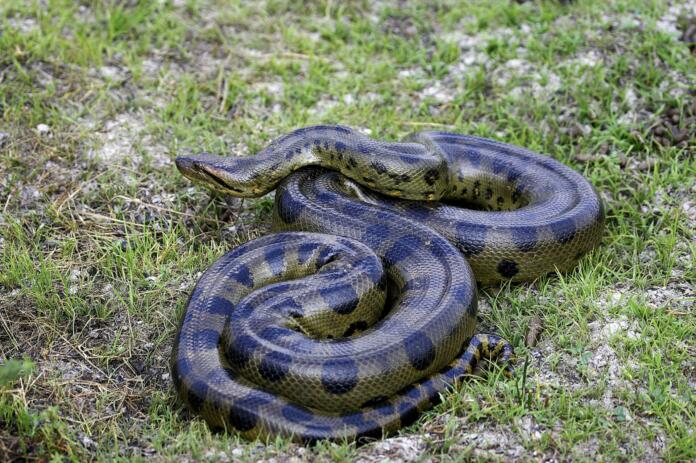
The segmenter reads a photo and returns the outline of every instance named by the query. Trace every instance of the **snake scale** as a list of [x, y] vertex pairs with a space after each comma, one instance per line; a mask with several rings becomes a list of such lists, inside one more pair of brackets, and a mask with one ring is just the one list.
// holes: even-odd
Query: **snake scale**
[[238, 159], [207, 154], [177, 157], [177, 168], [187, 177], [210, 188], [233, 196], [256, 197], [276, 189], [273, 222], [275, 233], [244, 244], [224, 255], [203, 274], [190, 297], [176, 338], [171, 361], [172, 377], [180, 398], [214, 428], [234, 430], [249, 438], [285, 435], [304, 442], [377, 438], [411, 423], [484, 356], [507, 363], [512, 348], [499, 337], [474, 333], [477, 306], [476, 283], [528, 280], [550, 272], [567, 270], [598, 243], [604, 226], [603, 204], [587, 179], [558, 161], [511, 145], [477, 137], [440, 132], [420, 132], [405, 142], [379, 142], [343, 126], [304, 127], [279, 138], [255, 156]]

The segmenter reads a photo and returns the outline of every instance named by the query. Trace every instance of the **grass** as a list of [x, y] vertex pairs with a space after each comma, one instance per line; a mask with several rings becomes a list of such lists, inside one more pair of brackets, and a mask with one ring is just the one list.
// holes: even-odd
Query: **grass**
[[[298, 460], [528, 460], [683, 461], [696, 459], [696, 335], [694, 241], [696, 202], [694, 54], [678, 35], [693, 18], [693, 2], [589, 1], [564, 5], [552, 2], [446, 2], [437, 7], [423, 2], [225, 2], [221, 1], [95, 2], [5, 0], [0, 6], [0, 366], [0, 459], [65, 460]], [[336, 122], [357, 127], [379, 138], [395, 140], [411, 132], [433, 128], [492, 137], [546, 153], [584, 173], [605, 198], [609, 215], [603, 245], [567, 274], [547, 277], [533, 283], [481, 289], [481, 330], [498, 332], [514, 343], [519, 363], [514, 379], [504, 380], [494, 373], [468, 382], [395, 438], [362, 446], [326, 443], [307, 449], [280, 439], [265, 445], [210, 431], [175, 400], [167, 368], [172, 339], [187, 296], [201, 272], [225, 250], [268, 231], [271, 198], [232, 203], [193, 187], [176, 172], [171, 160], [178, 153], [206, 151], [250, 155], [277, 136], [302, 125]], [[543, 321], [539, 344], [526, 348], [524, 339], [535, 315]]]

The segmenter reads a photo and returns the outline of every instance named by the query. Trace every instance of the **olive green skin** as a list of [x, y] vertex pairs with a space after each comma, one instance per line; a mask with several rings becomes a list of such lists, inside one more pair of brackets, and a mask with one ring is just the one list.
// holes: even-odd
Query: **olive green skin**
[[[357, 439], [382, 436], [410, 423], [463, 375], [471, 373], [481, 355], [496, 358], [505, 364], [512, 354], [509, 344], [494, 335], [475, 335], [476, 282], [523, 281], [551, 272], [567, 270], [599, 242], [605, 221], [602, 204], [591, 185], [580, 175], [555, 160], [513, 146], [479, 138], [439, 132], [421, 132], [405, 143], [380, 143], [342, 126], [316, 126], [293, 131], [252, 158], [224, 158], [207, 154], [177, 158], [177, 166], [184, 175], [212, 189], [242, 197], [262, 195], [275, 188], [274, 228], [278, 233], [249, 242], [221, 257], [200, 279], [189, 300], [173, 349], [171, 374], [180, 397], [213, 426], [237, 431], [248, 437], [291, 436], [300, 441]], [[457, 202], [485, 210], [458, 208]]]

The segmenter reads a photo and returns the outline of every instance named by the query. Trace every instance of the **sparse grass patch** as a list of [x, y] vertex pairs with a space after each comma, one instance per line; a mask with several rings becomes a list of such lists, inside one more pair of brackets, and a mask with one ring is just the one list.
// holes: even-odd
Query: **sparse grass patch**
[[[250, 461], [287, 459], [337, 461], [512, 459], [687, 461], [696, 459], [696, 288], [696, 200], [694, 56], [681, 34], [696, 13], [694, 1], [542, 2], [366, 2], [240, 2], [236, 1], [96, 2], [6, 0], [0, 3], [0, 459]], [[176, 403], [167, 365], [177, 322], [196, 279], [224, 251], [268, 231], [272, 197], [230, 203], [192, 186], [174, 170], [175, 154], [202, 151], [248, 156], [290, 129], [315, 123], [339, 123], [359, 128], [379, 139], [396, 140], [415, 130], [446, 130], [490, 137], [546, 153], [584, 173], [606, 201], [608, 222], [603, 243], [571, 272], [517, 285], [481, 289], [480, 330], [496, 332], [513, 342], [518, 358], [516, 376], [506, 381], [494, 367], [484, 378], [467, 381], [415, 424], [389, 439], [362, 446], [323, 443], [308, 449], [281, 439], [265, 444], [216, 433]], [[537, 346], [525, 347], [525, 336], [535, 315], [544, 323]]]

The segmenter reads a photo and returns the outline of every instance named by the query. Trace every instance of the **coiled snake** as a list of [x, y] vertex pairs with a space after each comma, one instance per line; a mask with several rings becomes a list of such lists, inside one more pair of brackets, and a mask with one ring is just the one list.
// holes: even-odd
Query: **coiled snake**
[[342, 126], [316, 126], [300, 129], [278, 139], [253, 158], [228, 158], [206, 154], [178, 157], [175, 164], [184, 175], [215, 190], [241, 197], [260, 196], [275, 188], [274, 229], [280, 232], [253, 240], [224, 255], [206, 271], [191, 294], [172, 353], [172, 377], [180, 397], [213, 427], [235, 430], [250, 438], [282, 434], [302, 441], [380, 437], [414, 421], [421, 411], [428, 408], [484, 355], [507, 361], [512, 351], [508, 344], [496, 336], [475, 335], [476, 282], [532, 279], [549, 272], [567, 270], [598, 243], [604, 224], [603, 206], [592, 186], [579, 174], [555, 160], [510, 145], [476, 137], [438, 132], [422, 132], [403, 143], [378, 142]]

